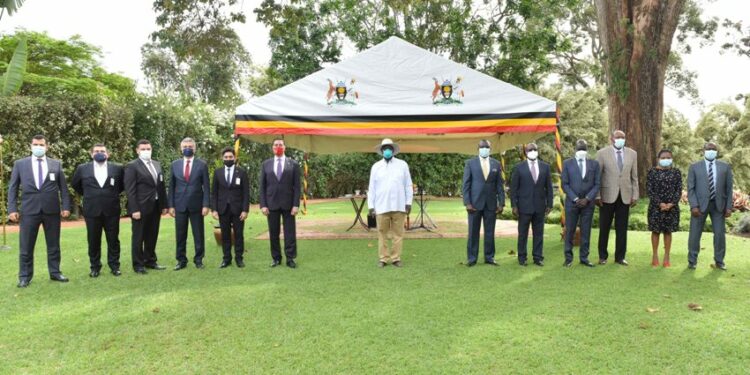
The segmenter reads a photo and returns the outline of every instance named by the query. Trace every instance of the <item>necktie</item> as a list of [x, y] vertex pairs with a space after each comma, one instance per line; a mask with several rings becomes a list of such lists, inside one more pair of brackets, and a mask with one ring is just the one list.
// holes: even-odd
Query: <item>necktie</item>
[[184, 173], [184, 177], [187, 183], [188, 181], [189, 183], [190, 175], [190, 159], [186, 160], [186, 161]]
[[622, 172], [623, 168], [623, 164], [622, 151], [617, 151], [617, 163], [619, 171]]
[[581, 172], [581, 178], [583, 179], [585, 176], [585, 172], [583, 164], [583, 160], [578, 160], [578, 162], [579, 168]]
[[714, 200], [716, 197], [716, 193], [714, 181], [713, 162], [709, 162], [708, 178], [708, 182], [710, 197], [711, 200]]
[[227, 185], [230, 185], [230, 173], [231, 169], [230, 168], [226, 168], [226, 175], [225, 177]]
[[38, 186], [37, 186], [40, 191], [44, 181], [43, 168], [42, 164], [43, 160], [42, 158], [38, 158]]
[[538, 176], [536, 165], [534, 160], [531, 163], [531, 171], [534, 182], [535, 183], [537, 182]]
[[481, 166], [484, 178], [487, 179], [489, 173], [488, 160], [485, 158], [481, 158]]
[[157, 182], [157, 174], [153, 166], [151, 160], [147, 161], [147, 168], [152, 176], [153, 179], [156, 184]]
[[281, 158], [278, 158], [277, 161], [276, 174], [277, 180], [281, 181], [280, 180], [282, 175], [282, 171]]

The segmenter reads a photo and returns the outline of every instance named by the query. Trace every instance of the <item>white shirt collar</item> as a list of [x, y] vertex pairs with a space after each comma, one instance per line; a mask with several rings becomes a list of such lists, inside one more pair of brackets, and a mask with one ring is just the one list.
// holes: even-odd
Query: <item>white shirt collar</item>
[[107, 167], [107, 162], [109, 161], [104, 161], [103, 163], [99, 163], [95, 161], [93, 161], [93, 163], [96, 169], [97, 168], [106, 169]]

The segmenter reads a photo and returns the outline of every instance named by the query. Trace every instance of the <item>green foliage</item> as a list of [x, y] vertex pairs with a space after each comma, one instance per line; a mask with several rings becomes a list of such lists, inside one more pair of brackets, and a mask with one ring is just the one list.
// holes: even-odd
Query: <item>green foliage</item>
[[5, 66], [5, 71], [0, 78], [0, 96], [9, 96], [18, 93], [23, 83], [24, 76], [26, 71], [28, 50], [27, 49], [27, 43], [25, 38], [21, 37], [19, 40], [11, 58], [10, 63]]

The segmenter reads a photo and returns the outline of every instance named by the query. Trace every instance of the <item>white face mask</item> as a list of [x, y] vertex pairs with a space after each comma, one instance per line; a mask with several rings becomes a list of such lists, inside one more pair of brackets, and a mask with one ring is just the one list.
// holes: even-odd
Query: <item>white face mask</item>
[[585, 150], [578, 150], [577, 152], [576, 150], [575, 156], [577, 160], [585, 160], [585, 159], [587, 155], [587, 151]]
[[150, 150], [141, 150], [143, 151], [139, 151], [139, 158], [145, 161], [149, 161], [151, 158], [152, 151]]
[[536, 160], [538, 156], [538, 151], [534, 150], [530, 151], [527, 154], [528, 159], [532, 160]]

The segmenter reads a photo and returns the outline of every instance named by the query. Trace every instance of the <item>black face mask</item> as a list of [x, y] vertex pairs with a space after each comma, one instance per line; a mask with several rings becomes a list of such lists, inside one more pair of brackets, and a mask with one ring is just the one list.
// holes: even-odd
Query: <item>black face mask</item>
[[234, 166], [235, 162], [235, 160], [224, 160], [224, 164], [226, 167], [230, 167]]

